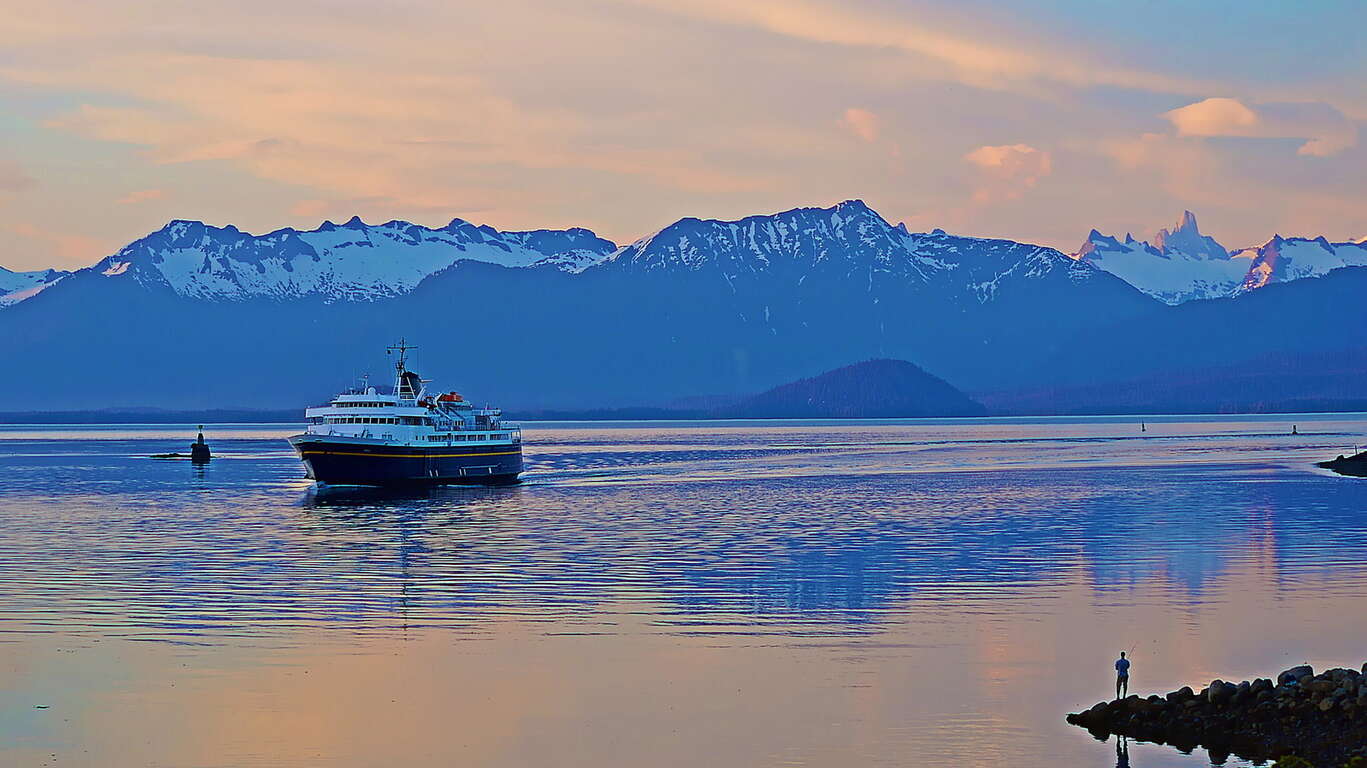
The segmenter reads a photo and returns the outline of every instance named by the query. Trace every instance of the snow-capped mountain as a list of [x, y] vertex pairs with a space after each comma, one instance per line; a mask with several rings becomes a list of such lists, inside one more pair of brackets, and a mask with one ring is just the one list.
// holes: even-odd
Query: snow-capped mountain
[[1181, 221], [1171, 230], [1165, 228], [1158, 231], [1153, 244], [1162, 254], [1180, 253], [1188, 256], [1213, 260], [1226, 258], [1230, 255], [1225, 248], [1212, 238], [1201, 233], [1194, 214], [1188, 210], [1183, 213]]
[[1160, 229], [1153, 244], [1136, 240], [1128, 233], [1122, 241], [1093, 229], [1072, 258], [1090, 263], [1123, 279], [1148, 294], [1172, 306], [1191, 300], [1230, 297], [1274, 283], [1319, 276], [1341, 267], [1367, 265], [1367, 246], [1362, 242], [1329, 243], [1325, 238], [1284, 238], [1277, 236], [1262, 246], [1229, 251], [1214, 239], [1201, 233], [1194, 214], [1186, 210], [1181, 220], [1173, 229]]
[[54, 284], [69, 274], [69, 272], [50, 269], [24, 272], [16, 272], [0, 267], [0, 307], [15, 304], [38, 293]]
[[421, 345], [423, 373], [519, 405], [614, 407], [702, 394], [749, 394], [865, 358], [909, 359], [960, 387], [1006, 386], [1027, 376], [1088, 318], [1132, 318], [1161, 305], [1114, 276], [1041, 245], [917, 232], [889, 223], [859, 200], [824, 208], [805, 208], [733, 221], [681, 220], [610, 254], [611, 244], [584, 231], [521, 234], [452, 226], [452, 232], [401, 225], [324, 227], [312, 234], [287, 231], [261, 237], [179, 221], [47, 290], [39, 299], [0, 310], [0, 358], [17, 354], [50, 372], [41, 382], [15, 381], [0, 389], [0, 409], [99, 407], [107, 401], [123, 405], [289, 407], [334, 391], [375, 360], [374, 353], [402, 335]]
[[1308, 277], [1317, 277], [1339, 268], [1351, 266], [1367, 266], [1367, 241], [1331, 243], [1322, 237], [1313, 239], [1299, 238], [1286, 238], [1276, 235], [1268, 243], [1256, 248], [1244, 249], [1235, 253], [1234, 257], [1249, 258], [1251, 265], [1240, 287], [1240, 291], [1254, 290], [1275, 282], [1287, 282]]
[[1187, 210], [1173, 230], [1161, 229], [1153, 244], [1137, 240], [1127, 233], [1123, 241], [1093, 229], [1072, 258], [1088, 263], [1113, 274], [1153, 297], [1172, 305], [1195, 299], [1215, 298], [1233, 295], [1243, 283], [1250, 266], [1249, 258], [1232, 258], [1225, 248], [1213, 239], [1200, 233], [1196, 218]]
[[173, 221], [162, 229], [136, 241], [89, 269], [106, 278], [135, 281], [143, 285], [167, 287], [180, 296], [217, 300], [290, 299], [316, 295], [328, 301], [351, 300], [368, 301], [405, 294], [423, 280], [463, 259], [516, 267], [543, 264], [572, 271], [580, 270], [613, 252], [617, 246], [585, 229], [505, 232], [456, 219], [438, 230], [398, 220], [371, 226], [354, 217], [343, 225], [326, 222], [316, 230], [300, 231], [288, 228], [258, 236], [240, 231], [232, 226], [216, 227], [195, 221]]
[[1077, 282], [1102, 276], [1092, 265], [1074, 261], [1054, 249], [1006, 240], [954, 236], [937, 229], [929, 233], [910, 233], [903, 223], [893, 226], [860, 200], [849, 200], [830, 208], [800, 208], [772, 215], [754, 216], [735, 221], [684, 219], [625, 247], [605, 259], [598, 268], [637, 272], [674, 271], [719, 273], [728, 283], [745, 274], [766, 272], [793, 277], [800, 286], [810, 277], [824, 274], [864, 280], [870, 293], [880, 284], [952, 285], [983, 302], [991, 299], [1010, 276], [1041, 277], [1055, 272]]

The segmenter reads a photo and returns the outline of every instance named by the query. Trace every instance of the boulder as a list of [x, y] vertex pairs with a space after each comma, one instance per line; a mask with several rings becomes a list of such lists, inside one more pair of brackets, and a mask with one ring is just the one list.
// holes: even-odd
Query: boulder
[[1213, 681], [1207, 689], [1207, 700], [1214, 705], [1220, 705], [1229, 701], [1237, 688], [1231, 684], [1217, 679]]
[[[1299, 681], [1303, 677], [1313, 676], [1313, 668], [1309, 665], [1300, 665], [1284, 671], [1278, 675], [1277, 682], [1280, 686], [1291, 680]], [[1367, 668], [1367, 664], [1364, 664], [1364, 668]]]
[[1331, 693], [1338, 687], [1337, 683], [1332, 680], [1324, 679], [1314, 679], [1304, 686], [1312, 695], [1321, 696]]

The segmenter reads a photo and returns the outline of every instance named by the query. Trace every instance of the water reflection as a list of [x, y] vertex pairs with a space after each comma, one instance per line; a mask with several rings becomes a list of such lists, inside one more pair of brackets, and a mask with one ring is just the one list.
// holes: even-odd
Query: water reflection
[[[1259, 423], [1152, 421], [1141, 440], [1127, 423], [1105, 422], [559, 428], [529, 435], [527, 482], [519, 486], [438, 488], [401, 492], [311, 486], [278, 436], [256, 426], [236, 437], [215, 431], [215, 459], [202, 468], [144, 458], [184, 439], [168, 432], [100, 431], [97, 437], [36, 432], [0, 437], [0, 615], [22, 672], [0, 703], [47, 697], [83, 711], [80, 734], [0, 722], [0, 739], [31, 749], [35, 732], [57, 745], [125, 751], [124, 765], [159, 763], [256, 765], [369, 764], [459, 762], [492, 765], [690, 763], [705, 742], [718, 765], [801, 764], [1035, 765], [1111, 763], [1111, 749], [1070, 731], [1061, 716], [1107, 694], [1114, 651], [1134, 646], [1136, 692], [1162, 691], [1212, 678], [1264, 675], [1301, 658], [1349, 664], [1364, 623], [1352, 609], [1367, 593], [1363, 484], [1311, 468], [1328, 444], [1367, 431], [1362, 420], [1297, 418], [1304, 435]], [[148, 722], [180, 722], [156, 749], [129, 746], [134, 711]], [[1146, 766], [1191, 764], [1151, 745], [1116, 745], [1115, 758]], [[359, 733], [379, 727], [387, 753]], [[221, 730], [184, 723], [183, 709]], [[69, 668], [60, 648], [84, 660]]]

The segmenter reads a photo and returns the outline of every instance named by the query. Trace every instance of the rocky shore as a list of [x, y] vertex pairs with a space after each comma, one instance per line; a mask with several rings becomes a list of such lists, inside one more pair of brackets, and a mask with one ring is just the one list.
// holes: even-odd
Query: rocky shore
[[1350, 456], [1339, 455], [1336, 459], [1318, 463], [1319, 467], [1330, 469], [1340, 474], [1358, 477], [1367, 477], [1367, 450]]
[[1097, 704], [1085, 711], [1067, 715], [1067, 722], [1089, 729], [1099, 740], [1114, 734], [1161, 744], [1168, 744], [1188, 752], [1198, 746], [1208, 749], [1213, 763], [1223, 762], [1230, 753], [1249, 760], [1278, 759], [1296, 755], [1317, 768], [1338, 768], [1357, 758], [1367, 764], [1367, 663], [1361, 670], [1331, 669], [1316, 675], [1310, 666], [1298, 666], [1282, 672], [1275, 681], [1264, 678], [1236, 683], [1215, 680], [1197, 693], [1187, 686], [1162, 696], [1131, 697]]

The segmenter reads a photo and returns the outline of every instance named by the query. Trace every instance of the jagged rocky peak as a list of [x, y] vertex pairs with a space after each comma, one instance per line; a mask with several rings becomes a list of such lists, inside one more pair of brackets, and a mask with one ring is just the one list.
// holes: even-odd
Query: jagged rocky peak
[[[1077, 251], [1072, 255], [1074, 259], [1081, 260], [1099, 250], [1112, 249], [1118, 249], [1122, 247], [1115, 237], [1103, 234], [1093, 227]], [[1131, 242], [1127, 233], [1127, 245]]]
[[1185, 210], [1179, 223], [1172, 229], [1160, 229], [1155, 237], [1153, 245], [1166, 255], [1176, 251], [1189, 256], [1226, 259], [1230, 257], [1228, 251], [1214, 239], [1201, 233], [1195, 215], [1189, 210]]

